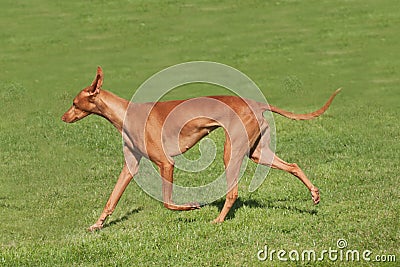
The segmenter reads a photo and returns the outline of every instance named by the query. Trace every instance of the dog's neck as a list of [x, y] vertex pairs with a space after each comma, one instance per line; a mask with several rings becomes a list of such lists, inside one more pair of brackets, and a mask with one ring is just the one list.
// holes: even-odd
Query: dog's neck
[[95, 103], [98, 110], [96, 114], [101, 116], [105, 118], [113, 124], [117, 128], [120, 133], [122, 133], [124, 117], [129, 104], [129, 101], [119, 97], [110, 92], [105, 90], [101, 90], [99, 94], [98, 94], [94, 103]]

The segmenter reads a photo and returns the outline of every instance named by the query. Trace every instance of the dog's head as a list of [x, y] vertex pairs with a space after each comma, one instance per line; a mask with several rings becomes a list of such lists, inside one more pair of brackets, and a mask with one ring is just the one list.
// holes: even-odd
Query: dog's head
[[97, 69], [96, 77], [95, 78], [91, 85], [85, 88], [74, 98], [72, 106], [66, 111], [62, 117], [63, 122], [72, 123], [82, 119], [89, 115], [93, 113], [98, 113], [99, 111], [96, 105], [96, 97], [99, 95], [101, 87], [103, 83], [103, 72], [100, 66]]

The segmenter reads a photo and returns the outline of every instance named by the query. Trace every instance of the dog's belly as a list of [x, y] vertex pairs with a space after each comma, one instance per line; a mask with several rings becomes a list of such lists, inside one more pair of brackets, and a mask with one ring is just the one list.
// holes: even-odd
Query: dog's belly
[[214, 130], [220, 126], [217, 122], [211, 119], [207, 118], [196, 118], [184, 124], [180, 131], [175, 131], [172, 135], [170, 131], [168, 135], [163, 135], [163, 144], [169, 156], [175, 156], [184, 153], [195, 145], [199, 141], [204, 137]]

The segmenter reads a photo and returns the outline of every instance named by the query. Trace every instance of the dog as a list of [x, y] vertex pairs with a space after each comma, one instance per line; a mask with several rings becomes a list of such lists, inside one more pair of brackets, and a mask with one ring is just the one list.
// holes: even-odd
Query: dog
[[[226, 135], [224, 147], [224, 162], [228, 188], [224, 205], [219, 215], [213, 222], [222, 223], [238, 197], [238, 188], [237, 181], [243, 157], [247, 156], [256, 163], [265, 165], [288, 172], [297, 177], [309, 190], [314, 204], [318, 204], [320, 200], [319, 189], [313, 185], [296, 163], [287, 163], [272, 152], [269, 146], [269, 126], [262, 113], [267, 110], [295, 120], [308, 120], [318, 117], [328, 109], [335, 96], [340, 92], [340, 88], [335, 91], [321, 108], [311, 113], [303, 114], [295, 114], [274, 106], [235, 96], [213, 96], [194, 98], [190, 99], [148, 103], [132, 103], [109, 92], [102, 89], [104, 75], [101, 67], [98, 67], [94, 81], [74, 98], [72, 106], [62, 115], [62, 120], [67, 123], [72, 123], [80, 120], [91, 114], [95, 114], [103, 117], [113, 124], [124, 137], [125, 144], [124, 148], [130, 156], [125, 158], [125, 162], [116, 184], [99, 218], [88, 230], [94, 231], [102, 228], [108, 216], [112, 214], [121, 196], [133, 177], [138, 172], [140, 159], [146, 157], [156, 164], [162, 178], [162, 193], [164, 206], [171, 210], [193, 210], [201, 207], [200, 203], [175, 204], [172, 199], [174, 162], [172, 157], [184, 153], [212, 131], [219, 127], [223, 127]], [[123, 122], [128, 112], [129, 119]], [[173, 120], [170, 119], [169, 113], [173, 113]]]

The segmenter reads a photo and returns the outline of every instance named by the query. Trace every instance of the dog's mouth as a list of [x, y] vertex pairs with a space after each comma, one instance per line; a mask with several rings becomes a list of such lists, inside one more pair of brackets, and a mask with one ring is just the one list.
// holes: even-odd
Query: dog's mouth
[[82, 119], [91, 114], [91, 113], [84, 111], [75, 112], [78, 110], [74, 109], [70, 109], [61, 117], [62, 121], [66, 122], [67, 123], [73, 123]]
[[78, 117], [74, 117], [70, 118], [66, 115], [68, 114], [64, 114], [61, 119], [63, 122], [68, 123], [73, 123], [79, 120], [79, 118]]

